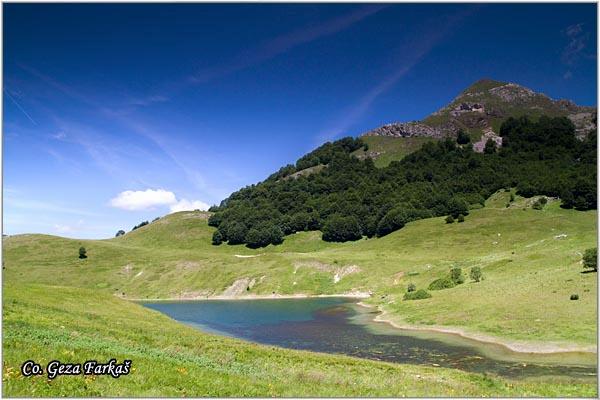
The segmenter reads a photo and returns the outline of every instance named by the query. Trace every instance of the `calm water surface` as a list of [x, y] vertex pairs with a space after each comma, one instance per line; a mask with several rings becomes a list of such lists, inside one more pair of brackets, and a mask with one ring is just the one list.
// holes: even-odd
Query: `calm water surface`
[[341, 354], [377, 360], [455, 368], [468, 371], [491, 373], [514, 378], [551, 375], [595, 379], [597, 374], [594, 356], [573, 353], [557, 355], [537, 355], [512, 352], [501, 346], [481, 343], [454, 335], [403, 330], [391, 327], [387, 324], [373, 322], [374, 312], [357, 305], [356, 300], [343, 298], [308, 298], [302, 299], [246, 300], [224, 301], [191, 301], [144, 303], [145, 306], [159, 311], [174, 319], [206, 331], [266, 344], [289, 348]]

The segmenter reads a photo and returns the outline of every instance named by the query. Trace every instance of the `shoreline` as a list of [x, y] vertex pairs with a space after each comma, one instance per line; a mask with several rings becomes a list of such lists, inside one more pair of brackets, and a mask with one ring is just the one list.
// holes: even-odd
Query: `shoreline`
[[565, 353], [576, 353], [597, 354], [597, 346], [593, 345], [581, 345], [564, 343], [540, 342], [530, 342], [506, 339], [501, 338], [478, 333], [468, 332], [460, 328], [437, 326], [424, 326], [405, 324], [401, 324], [391, 319], [385, 317], [390, 314], [379, 306], [366, 304], [361, 301], [356, 304], [363, 307], [375, 309], [380, 313], [373, 318], [374, 322], [386, 323], [395, 328], [403, 330], [427, 332], [455, 335], [467, 339], [483, 343], [501, 346], [512, 352], [525, 354], [554, 355]]
[[321, 298], [332, 298], [336, 297], [341, 298], [364, 299], [372, 297], [369, 293], [363, 292], [354, 292], [356, 293], [334, 294], [321, 294], [317, 295], [305, 294], [279, 295], [280, 294], [260, 295], [251, 295], [239, 296], [235, 295], [227, 296], [222, 295], [210, 296], [183, 297], [165, 298], [149, 298], [145, 299], [129, 298], [118, 296], [116, 296], [124, 300], [136, 302], [158, 302], [189, 301], [210, 301], [225, 300], [229, 301], [246, 300], [288, 299]]
[[[389, 313], [379, 306], [367, 304], [359, 300], [356, 304], [363, 307], [377, 310], [379, 314], [373, 317], [373, 322], [384, 323], [400, 330], [427, 332], [456, 336], [481, 343], [500, 346], [511, 352], [523, 354], [556, 355], [563, 353], [583, 353], [589, 355], [597, 354], [597, 345], [581, 345], [565, 343], [539, 342], [532, 342], [513, 340], [487, 335], [480, 333], [468, 332], [461, 328], [438, 326], [422, 326], [399, 323], [388, 317]], [[139, 299], [116, 296], [123, 300], [135, 302], [167, 302], [190, 301], [225, 301], [258, 300], [295, 299], [320, 298], [346, 298], [363, 300], [371, 298], [371, 294], [366, 292], [355, 292], [351, 293], [311, 295], [313, 294], [293, 294], [287, 295], [275, 294], [259, 295], [255, 294], [241, 296], [237, 295], [223, 296], [225, 295], [207, 296]]]

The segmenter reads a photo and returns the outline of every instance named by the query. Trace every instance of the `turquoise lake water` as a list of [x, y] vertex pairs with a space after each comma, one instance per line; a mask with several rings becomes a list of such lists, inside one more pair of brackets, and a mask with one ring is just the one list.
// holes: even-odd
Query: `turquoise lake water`
[[512, 352], [501, 346], [482, 343], [448, 334], [400, 330], [383, 323], [373, 322], [374, 312], [356, 304], [356, 300], [344, 298], [306, 298], [301, 299], [243, 300], [222, 301], [216, 300], [143, 303], [146, 307], [159, 311], [178, 321], [195, 327], [203, 331], [229, 336], [254, 342], [288, 348], [346, 355], [383, 361], [455, 368], [467, 371], [489, 373], [514, 378], [541, 376], [574, 377], [594, 380], [598, 374], [594, 357], [585, 354], [569, 353], [558, 355], [537, 355]]

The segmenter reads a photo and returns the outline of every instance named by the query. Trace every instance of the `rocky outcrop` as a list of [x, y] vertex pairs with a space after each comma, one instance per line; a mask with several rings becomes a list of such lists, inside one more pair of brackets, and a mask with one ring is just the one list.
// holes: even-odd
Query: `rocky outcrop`
[[364, 134], [364, 136], [379, 136], [402, 137], [432, 137], [439, 138], [444, 136], [445, 132], [441, 129], [417, 122], [409, 122], [407, 123], [393, 123], [381, 126]]

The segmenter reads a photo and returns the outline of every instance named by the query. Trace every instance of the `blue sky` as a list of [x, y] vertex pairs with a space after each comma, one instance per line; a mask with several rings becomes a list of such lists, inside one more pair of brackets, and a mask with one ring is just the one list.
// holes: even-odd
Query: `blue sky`
[[84, 238], [111, 238], [118, 229], [130, 230], [136, 223], [182, 209], [199, 208], [219, 202], [235, 190], [258, 181], [326, 141], [358, 134], [385, 123], [420, 119], [443, 106], [470, 84], [483, 77], [519, 83], [555, 98], [567, 98], [583, 105], [596, 105], [596, 4], [492, 4], [360, 5], [223, 4], [81, 5], [4, 4], [3, 136], [4, 140], [4, 234], [37, 232]]

